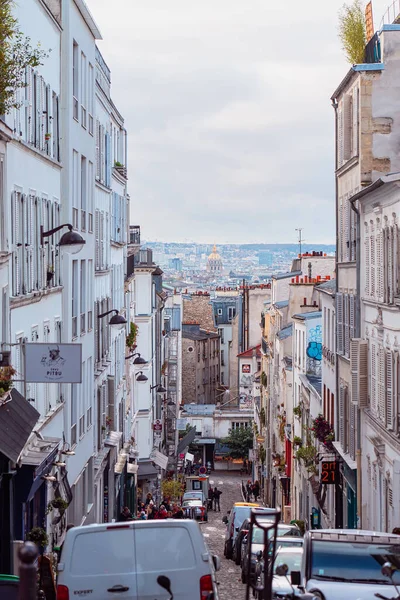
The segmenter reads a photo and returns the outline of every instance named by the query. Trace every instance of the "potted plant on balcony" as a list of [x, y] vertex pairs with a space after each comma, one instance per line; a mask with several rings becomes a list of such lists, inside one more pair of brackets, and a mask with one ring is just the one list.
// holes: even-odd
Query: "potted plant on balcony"
[[51, 137], [51, 133], [50, 132], [46, 132], [45, 135], [45, 141], [50, 141]]
[[0, 367], [0, 397], [7, 393], [11, 389], [13, 384], [12, 377], [16, 374], [16, 370], [10, 366], [6, 366], [4, 367]]
[[138, 327], [135, 323], [131, 322], [130, 325], [130, 332], [127, 337], [126, 340], [126, 346], [131, 350], [129, 351], [133, 351], [136, 343], [136, 340], [138, 331]]

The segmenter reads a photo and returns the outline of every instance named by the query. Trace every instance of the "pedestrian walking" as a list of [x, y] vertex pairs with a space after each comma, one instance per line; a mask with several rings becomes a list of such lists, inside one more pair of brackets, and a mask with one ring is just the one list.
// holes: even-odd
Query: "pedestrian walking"
[[246, 498], [247, 502], [250, 502], [250, 498], [252, 493], [252, 489], [251, 482], [252, 481], [248, 480], [246, 486]]
[[259, 480], [256, 480], [252, 488], [252, 492], [254, 497], [254, 501], [256, 502], [260, 495], [260, 485], [258, 481]]
[[214, 510], [217, 511], [217, 510], [220, 511], [220, 497], [222, 493], [216, 486], [213, 491]]
[[146, 507], [151, 504], [151, 505], [154, 504], [153, 497], [152, 499], [152, 494], [149, 492], [147, 495], [146, 499], [145, 504]]
[[210, 487], [208, 491], [208, 509], [211, 510], [212, 510], [213, 502], [213, 489]]

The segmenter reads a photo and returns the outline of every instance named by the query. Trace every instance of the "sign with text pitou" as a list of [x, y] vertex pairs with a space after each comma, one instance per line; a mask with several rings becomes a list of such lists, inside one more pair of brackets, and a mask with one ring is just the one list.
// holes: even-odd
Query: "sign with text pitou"
[[25, 363], [24, 381], [31, 383], [82, 383], [82, 344], [34, 343], [27, 343], [23, 345], [24, 351]]

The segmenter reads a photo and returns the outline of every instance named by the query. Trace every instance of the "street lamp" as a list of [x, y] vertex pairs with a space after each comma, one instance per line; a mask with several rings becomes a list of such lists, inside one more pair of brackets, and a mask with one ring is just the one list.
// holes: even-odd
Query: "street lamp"
[[66, 226], [70, 230], [62, 235], [59, 241], [59, 245], [62, 249], [68, 253], [73, 254], [79, 253], [82, 249], [86, 242], [82, 236], [78, 232], [74, 231], [71, 224], [62, 224], [46, 232], [44, 230], [43, 226], [40, 227], [40, 232], [41, 244], [44, 245], [44, 239], [53, 235]]
[[140, 371], [138, 375], [136, 377], [136, 381], [140, 382], [144, 382], [148, 381], [148, 377], [142, 373], [144, 372], [142, 371]]
[[150, 386], [150, 391], [151, 391], [156, 388], [157, 388], [156, 391], [157, 394], [162, 394], [167, 392], [167, 391], [161, 384], [157, 384], [153, 386]]
[[147, 364], [148, 360], [147, 362], [144, 358], [142, 358], [140, 353], [134, 353], [124, 358], [127, 360], [134, 357], [135, 356], [137, 357], [133, 362], [134, 365], [143, 365]]
[[119, 311], [115, 309], [112, 309], [108, 311], [99, 315], [98, 316], [99, 319], [104, 317], [112, 313], [116, 313], [110, 318], [109, 325], [113, 326], [116, 329], [123, 329], [127, 323], [126, 319], [120, 314], [119, 315]]

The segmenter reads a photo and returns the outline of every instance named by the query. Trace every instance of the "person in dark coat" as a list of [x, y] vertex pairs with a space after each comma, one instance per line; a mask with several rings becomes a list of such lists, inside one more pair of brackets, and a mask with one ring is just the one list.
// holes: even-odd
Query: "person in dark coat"
[[119, 517], [119, 521], [121, 522], [125, 521], [129, 521], [133, 519], [132, 514], [128, 507], [125, 506], [122, 510]]
[[222, 493], [222, 492], [215, 487], [213, 492], [214, 510], [217, 511], [217, 510], [220, 511], [220, 497]]
[[211, 510], [212, 510], [213, 500], [213, 489], [210, 487], [208, 491], [208, 509]]
[[255, 482], [252, 488], [252, 492], [254, 497], [254, 501], [256, 502], [260, 495], [260, 485], [258, 481], [255, 481]]

